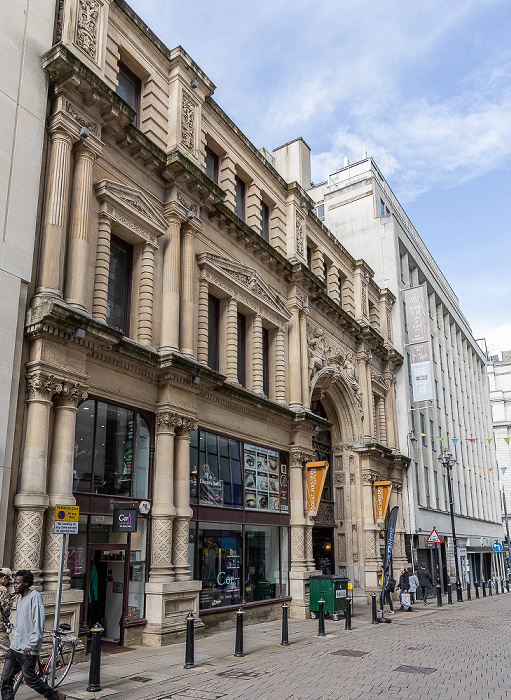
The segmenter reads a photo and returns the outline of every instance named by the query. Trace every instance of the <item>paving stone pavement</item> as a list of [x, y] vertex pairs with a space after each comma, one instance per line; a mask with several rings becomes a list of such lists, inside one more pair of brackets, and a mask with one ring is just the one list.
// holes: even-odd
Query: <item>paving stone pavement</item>
[[[157, 649], [142, 647], [116, 654], [104, 653], [101, 674], [102, 691], [98, 693], [87, 692], [88, 663], [75, 665], [62, 688], [69, 700], [109, 698], [113, 700], [274, 700], [398, 700], [511, 699], [511, 678], [508, 670], [511, 645], [511, 595], [506, 594], [443, 607], [416, 605], [413, 613], [397, 612], [392, 618], [392, 624], [371, 625], [369, 608], [356, 609], [351, 633], [344, 630], [344, 621], [326, 621], [326, 638], [317, 637], [317, 621], [289, 620], [290, 647], [280, 646], [280, 625], [277, 621], [245, 627], [245, 658], [234, 658], [234, 628], [196, 640], [195, 653], [196, 669], [184, 670], [184, 643]], [[40, 697], [23, 687], [15, 697], [23, 700]], [[361, 656], [347, 655], [354, 652], [366, 652]]]

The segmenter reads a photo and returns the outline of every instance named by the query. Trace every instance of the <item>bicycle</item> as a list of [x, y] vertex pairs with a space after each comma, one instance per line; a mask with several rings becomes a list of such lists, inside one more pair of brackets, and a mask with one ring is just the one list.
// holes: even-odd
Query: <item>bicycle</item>
[[[55, 689], [61, 684], [67, 675], [71, 666], [74, 656], [77, 641], [77, 637], [65, 634], [71, 630], [71, 626], [63, 623], [59, 625], [59, 630], [44, 630], [45, 634], [57, 638], [57, 655], [55, 673]], [[36, 669], [36, 671], [48, 684], [50, 679], [52, 655], [52, 648], [44, 664], [39, 657]], [[16, 693], [19, 687], [24, 681], [21, 670], [15, 677], [13, 685], [13, 692]], [[49, 641], [47, 639], [42, 641]]]

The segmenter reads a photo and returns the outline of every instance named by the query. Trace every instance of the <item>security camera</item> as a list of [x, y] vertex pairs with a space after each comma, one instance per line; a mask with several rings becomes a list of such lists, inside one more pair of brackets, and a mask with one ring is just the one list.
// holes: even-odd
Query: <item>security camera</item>
[[90, 131], [88, 127], [84, 126], [82, 126], [80, 130], [80, 138], [83, 139], [84, 139], [90, 136]]
[[187, 218], [187, 219], [191, 220], [195, 218], [195, 214], [192, 210], [188, 210], [186, 214]]
[[198, 88], [198, 81], [195, 79], [194, 78], [191, 82], [191, 87], [194, 89]]

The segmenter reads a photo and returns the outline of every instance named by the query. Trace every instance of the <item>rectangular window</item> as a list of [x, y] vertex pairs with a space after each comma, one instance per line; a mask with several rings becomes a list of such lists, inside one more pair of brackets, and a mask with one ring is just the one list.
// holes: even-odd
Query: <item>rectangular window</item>
[[214, 370], [219, 371], [219, 340], [220, 318], [220, 300], [210, 294], [208, 297], [208, 366]]
[[133, 250], [131, 246], [115, 236], [111, 236], [107, 302], [106, 321], [108, 325], [120, 329], [125, 335], [129, 334], [130, 317], [132, 261]]
[[411, 361], [410, 355], [407, 351], [407, 366], [408, 374], [409, 384], [412, 385], [412, 380]]
[[238, 312], [237, 319], [237, 369], [238, 381], [242, 386], [246, 386], [246, 317], [242, 314]]
[[419, 474], [419, 466], [417, 462], [415, 462], [415, 483], [416, 489], [417, 505], [421, 505], [420, 489]]
[[138, 129], [139, 125], [140, 106], [141, 84], [141, 80], [126, 66], [123, 63], [119, 62], [118, 67], [119, 71], [117, 75], [118, 84], [116, 88], [116, 93], [136, 111], [136, 116], [134, 124]]
[[430, 420], [430, 437], [432, 450], [434, 451], [436, 450], [435, 441], [434, 429], [434, 425], [432, 420]]
[[343, 307], [343, 296], [345, 289], [345, 285], [346, 279], [343, 275], [339, 273], [338, 277], [339, 295], [339, 306]]
[[264, 240], [269, 242], [270, 222], [270, 213], [269, 208], [267, 204], [261, 201], [261, 235]]
[[403, 317], [404, 327], [405, 333], [408, 333], [407, 319], [407, 315], [406, 304], [403, 300]]
[[433, 471], [434, 477], [434, 487], [435, 495], [436, 509], [440, 510], [440, 503], [438, 485], [438, 478], [437, 471]]
[[205, 166], [205, 171], [207, 176], [217, 184], [218, 184], [219, 160], [218, 156], [213, 152], [210, 148], [206, 147]]
[[426, 505], [429, 509], [430, 505], [430, 497], [429, 476], [429, 469], [425, 465], [424, 469], [425, 487], [426, 501]]
[[400, 274], [401, 280], [404, 284], [404, 277], [403, 260], [403, 256], [400, 256]]
[[383, 217], [385, 214], [385, 204], [383, 200], [381, 198], [380, 201], [380, 215]]
[[235, 181], [235, 213], [240, 219], [245, 220], [245, 184], [240, 178], [236, 176]]
[[421, 431], [422, 443], [425, 447], [426, 445], [425, 424], [425, 420], [424, 416], [421, 412], [420, 415], [420, 427]]
[[435, 349], [434, 341], [434, 338], [435, 337], [431, 336], [431, 354], [433, 362], [437, 363], [436, 362]]
[[312, 249], [308, 244], [307, 246], [307, 265], [309, 269], [312, 269]]
[[263, 361], [263, 391], [266, 396], [269, 396], [269, 386], [270, 364], [270, 354], [269, 331], [263, 327], [262, 332], [262, 349], [263, 353], [262, 357]]
[[447, 485], [447, 479], [445, 474], [442, 475], [443, 486], [444, 498], [445, 506], [445, 510], [448, 510], [449, 508], [448, 492]]
[[409, 267], [409, 286], [412, 287], [414, 282], [414, 272], [413, 268]]
[[324, 204], [322, 204], [313, 209], [312, 211], [317, 217], [319, 219], [324, 222], [325, 216], [325, 209]]

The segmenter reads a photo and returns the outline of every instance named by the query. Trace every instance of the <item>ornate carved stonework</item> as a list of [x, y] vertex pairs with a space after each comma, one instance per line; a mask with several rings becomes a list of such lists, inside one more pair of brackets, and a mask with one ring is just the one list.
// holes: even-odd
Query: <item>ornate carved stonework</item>
[[304, 548], [305, 544], [304, 539], [304, 530], [303, 526], [296, 526], [291, 528], [291, 554], [292, 562], [298, 561], [302, 561], [304, 558]]
[[312, 453], [306, 452], [299, 450], [292, 450], [290, 453], [290, 467], [302, 467], [304, 463], [311, 460], [313, 456]]
[[96, 59], [98, 25], [99, 21], [100, 3], [96, 0], [79, 0], [78, 7], [76, 31], [76, 43], [84, 53], [94, 60]]
[[374, 481], [378, 479], [380, 475], [376, 472], [372, 471], [363, 471], [362, 474], [362, 479], [364, 484], [368, 484], [372, 485]]
[[297, 216], [296, 219], [296, 248], [297, 254], [303, 257], [304, 255], [304, 241], [303, 224], [303, 220]]
[[54, 45], [62, 40], [63, 21], [64, 7], [64, 0], [58, 0], [56, 12], [55, 28], [54, 39]]
[[77, 109], [70, 100], [66, 100], [66, 107], [65, 111], [76, 121], [82, 126], [88, 128], [90, 132], [97, 136], [98, 135], [99, 127], [97, 123], [93, 120], [88, 119], [84, 114], [77, 110]]
[[175, 413], [170, 412], [166, 411], [162, 411], [157, 413], [156, 418], [156, 426], [157, 432], [170, 432], [174, 430], [182, 425], [182, 418]]
[[38, 571], [40, 566], [40, 562], [43, 528], [43, 512], [30, 510], [19, 510], [17, 518], [16, 531], [14, 547], [14, 570], [25, 569], [33, 571]]
[[315, 525], [320, 525], [333, 527], [335, 523], [334, 516], [334, 507], [332, 503], [327, 503], [322, 501], [319, 505], [318, 510], [318, 514], [313, 518]]
[[197, 205], [188, 201], [187, 200], [179, 190], [178, 189], [176, 196], [177, 199], [187, 211], [192, 211], [197, 214]]
[[181, 423], [179, 426], [179, 431], [180, 435], [187, 434], [198, 429], [198, 423], [196, 419], [188, 416], [181, 416]]
[[343, 472], [334, 472], [334, 483], [337, 484], [341, 485], [345, 483], [345, 473]]
[[172, 542], [173, 518], [153, 518], [152, 527], [152, 565], [171, 566], [172, 562]]
[[365, 535], [365, 539], [366, 557], [370, 557], [375, 558], [377, 555], [377, 547], [376, 532], [372, 531], [366, 531]]
[[145, 230], [123, 212], [109, 204], [106, 205], [106, 215], [113, 220], [118, 222], [137, 235], [151, 244], [156, 249], [159, 247], [156, 241], [156, 236]]
[[185, 95], [183, 95], [181, 121], [181, 142], [184, 147], [189, 150], [193, 150], [195, 145], [194, 130], [194, 124], [195, 110], [193, 102]]
[[368, 312], [367, 309], [367, 289], [365, 284], [362, 284], [362, 312], [363, 316], [367, 317]]
[[67, 405], [76, 407], [78, 403], [87, 399], [89, 387], [76, 382], [62, 382], [56, 389], [57, 402], [61, 405]]
[[175, 518], [174, 522], [173, 555], [173, 565], [182, 569], [188, 569], [188, 555], [189, 533], [189, 520], [186, 518]]
[[50, 401], [53, 395], [57, 390], [60, 385], [53, 374], [47, 374], [41, 371], [37, 371], [27, 375], [27, 400], [33, 400], [37, 399]]
[[403, 488], [403, 481], [401, 480], [392, 479], [391, 481], [393, 489], [398, 493], [402, 492]]

